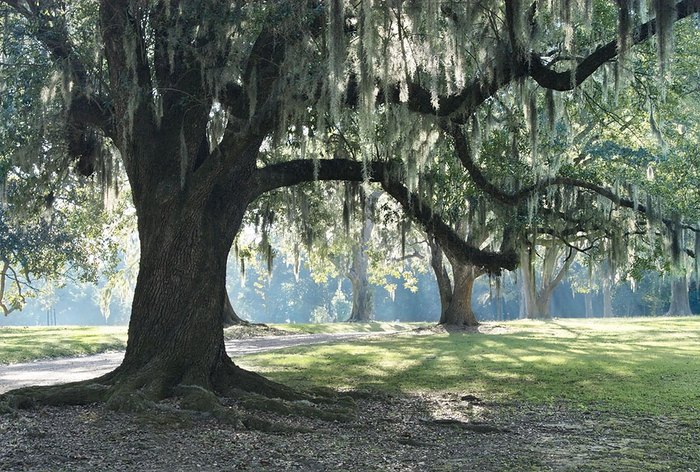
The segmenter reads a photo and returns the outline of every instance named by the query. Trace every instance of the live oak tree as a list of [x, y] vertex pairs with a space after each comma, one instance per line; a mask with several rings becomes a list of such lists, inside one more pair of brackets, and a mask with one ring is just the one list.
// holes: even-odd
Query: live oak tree
[[[432, 197], [430, 203], [432, 207], [439, 207], [444, 218], [463, 239], [475, 247], [487, 247], [491, 249], [499, 243], [498, 238], [503, 233], [502, 222], [492, 211], [494, 203], [483, 197], [470, 183], [469, 179], [460, 178], [460, 171], [453, 159], [444, 156], [441, 160], [442, 166], [441, 173], [433, 172], [428, 180]], [[440, 300], [441, 309], [439, 324], [455, 327], [471, 327], [479, 324], [472, 307], [472, 294], [475, 281], [487, 272], [483, 268], [455, 257], [451, 251], [444, 251], [428, 230], [427, 244], [430, 250], [430, 264], [436, 279]], [[450, 153], [449, 149], [445, 150], [443, 145], [443, 152]]]
[[[557, 1], [528, 4], [516, 0], [474, 2], [292, 1], [226, 2], [199, 0], [102, 0], [98, 2], [65, 2], [58, 0], [3, 0], [3, 21], [20, 27], [30, 49], [43, 51], [44, 65], [56, 73], [32, 106], [37, 117], [49, 109], [62, 125], [63, 133], [44, 133], [46, 121], [35, 129], [46, 141], [62, 141], [80, 173], [108, 175], [118, 162], [127, 173], [138, 221], [141, 256], [124, 361], [114, 372], [82, 384], [14, 392], [10, 398], [52, 403], [78, 403], [102, 400], [115, 408], [141, 408], [147, 401], [187, 392], [183, 406], [214, 409], [213, 392], [223, 396], [243, 389], [287, 398], [295, 395], [287, 389], [237, 367], [225, 353], [221, 321], [227, 256], [249, 203], [270, 190], [314, 180], [376, 181], [428, 228], [442, 247], [459, 259], [493, 272], [517, 266], [515, 251], [483, 251], [464, 242], [420, 198], [420, 174], [429, 132], [436, 124], [452, 133], [460, 148], [464, 124], [505, 89], [516, 90], [531, 118], [534, 114], [535, 84], [550, 95], [579, 87], [621, 53], [623, 59], [634, 45], [658, 36], [661, 71], [666, 74], [672, 23], [695, 13], [700, 6], [696, 0], [653, 2], [658, 21], [649, 20], [644, 2], [597, 2], [593, 10], [588, 2]], [[365, 141], [361, 159], [302, 158], [280, 162], [264, 161], [261, 150], [296, 133], [318, 132], [347, 113], [356, 117], [362, 137], [373, 137], [377, 120], [383, 120], [387, 130], [384, 142]], [[533, 149], [538, 141], [535, 120], [530, 119]], [[202, 404], [186, 400], [197, 394], [212, 401]], [[380, 161], [372, 158], [375, 146], [385, 150]], [[523, 190], [513, 186], [507, 198], [517, 197]], [[612, 12], [617, 22], [600, 21]]]
[[574, 260], [574, 250], [565, 247], [561, 244], [551, 240], [539, 245], [543, 249], [541, 270], [535, 272], [535, 266], [536, 248], [534, 243], [527, 251], [522, 252], [521, 271], [522, 276], [521, 285], [522, 294], [521, 305], [521, 317], [531, 319], [551, 319], [551, 301], [554, 290], [564, 278]]
[[628, 246], [627, 250], [612, 250], [624, 254], [628, 261], [608, 259], [601, 267], [605, 297], [606, 313], [611, 313], [611, 286], [614, 280], [636, 278], [641, 280], [645, 270], [652, 270], [671, 279], [671, 302], [668, 314], [691, 314], [688, 299], [688, 278], [697, 274], [696, 242], [698, 238], [697, 178], [698, 103], [696, 47], [697, 22], [678, 24], [675, 35], [673, 59], [669, 69], [670, 76], [661, 81], [650, 76], [648, 71], [654, 67], [654, 49], [645, 44], [636, 51], [630, 76], [636, 87], [616, 93], [616, 104], [601, 105], [595, 116], [604, 124], [596, 134], [596, 141], [589, 147], [587, 160], [592, 158], [597, 175], [607, 174], [614, 187], [626, 186], [629, 199], [637, 202], [636, 208], [644, 207], [646, 217], [632, 226], [622, 221], [618, 226], [628, 233], [625, 244], [616, 243], [611, 246]]

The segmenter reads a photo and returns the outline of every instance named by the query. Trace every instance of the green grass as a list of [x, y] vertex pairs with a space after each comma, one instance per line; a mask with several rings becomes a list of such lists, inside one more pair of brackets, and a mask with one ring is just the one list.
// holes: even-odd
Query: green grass
[[404, 331], [426, 326], [432, 326], [436, 323], [416, 323], [384, 322], [354, 323], [340, 322], [336, 323], [306, 324], [273, 324], [269, 326], [295, 334], [320, 334], [358, 332], [377, 332]]
[[461, 334], [404, 335], [332, 345], [309, 346], [244, 357], [238, 360], [243, 367], [261, 372], [273, 379], [300, 386], [317, 385], [410, 392], [431, 390], [469, 393], [494, 401], [523, 401], [541, 404], [564, 402], [575, 407], [613, 410], [657, 415], [661, 414], [700, 417], [700, 318], [649, 318], [643, 319], [577, 320], [559, 320], [547, 323], [527, 321], [501, 323], [508, 331], [503, 334]]
[[127, 334], [127, 327], [58, 327], [25, 327], [21, 328], [7, 327], [0, 327], [0, 364], [4, 364], [30, 361], [42, 358], [72, 356], [90, 354], [116, 349], [125, 349]]

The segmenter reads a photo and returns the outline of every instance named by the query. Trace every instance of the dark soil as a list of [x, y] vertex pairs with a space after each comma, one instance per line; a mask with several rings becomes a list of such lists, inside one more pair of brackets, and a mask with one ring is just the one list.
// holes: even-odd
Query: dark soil
[[[348, 422], [335, 422], [258, 412], [261, 418], [287, 424], [305, 432], [274, 434], [246, 430], [208, 418], [192, 418], [163, 414], [138, 415], [113, 413], [101, 407], [77, 407], [47, 408], [0, 415], [0, 470], [17, 471], [340, 471], [594, 471], [700, 471], [700, 423], [669, 418], [631, 416], [593, 410], [580, 411], [562, 406], [536, 407], [516, 404], [500, 405], [488, 404], [469, 394], [393, 396], [356, 393], [358, 418]], [[230, 408], [241, 408], [234, 402]]]

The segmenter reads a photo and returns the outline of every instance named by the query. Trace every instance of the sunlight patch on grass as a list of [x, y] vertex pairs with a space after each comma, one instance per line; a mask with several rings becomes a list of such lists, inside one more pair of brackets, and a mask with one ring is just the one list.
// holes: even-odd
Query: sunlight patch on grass
[[405, 331], [427, 326], [432, 326], [436, 323], [417, 323], [381, 322], [355, 323], [337, 322], [335, 323], [303, 324], [272, 324], [271, 327], [297, 334], [328, 334], [356, 332], [382, 332]]
[[82, 327], [58, 326], [56, 327], [25, 327], [21, 328], [9, 327], [0, 327], [0, 364], [26, 362], [43, 358], [60, 357], [93, 354], [110, 350], [124, 349], [126, 344], [127, 330], [126, 326], [94, 327]]
[[244, 357], [239, 362], [243, 367], [263, 371], [273, 379], [294, 384], [352, 388], [378, 388], [389, 391], [417, 392], [426, 390], [469, 393], [491, 400], [524, 401], [548, 404], [562, 401], [582, 407], [608, 408], [645, 413], [700, 417], [700, 318], [680, 318], [581, 320], [556, 320], [550, 323], [527, 321], [497, 324], [507, 328], [505, 334], [440, 334], [417, 336], [407, 334], [383, 339], [369, 339], [342, 344], [304, 347]]

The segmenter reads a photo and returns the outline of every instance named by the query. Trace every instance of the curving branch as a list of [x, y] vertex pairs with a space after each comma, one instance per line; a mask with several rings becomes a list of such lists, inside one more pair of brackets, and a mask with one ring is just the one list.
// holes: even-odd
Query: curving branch
[[[627, 198], [622, 197], [609, 188], [587, 181], [570, 177], [559, 176], [541, 180], [537, 183], [523, 188], [515, 192], [506, 192], [491, 182], [483, 173], [479, 167], [474, 161], [470, 151], [467, 139], [463, 132], [455, 126], [451, 131], [455, 144], [455, 151], [460, 161], [469, 174], [471, 179], [476, 186], [486, 194], [497, 201], [510, 206], [514, 206], [522, 203], [527, 199], [552, 186], [568, 186], [586, 190], [599, 195], [609, 200], [617, 206], [630, 209], [646, 215], [649, 211], [645, 205]], [[668, 218], [661, 218], [661, 222], [671, 231], [678, 223]], [[679, 227], [695, 232], [700, 232], [700, 229], [688, 224], [683, 224]]]
[[502, 269], [513, 270], [518, 266], [517, 256], [514, 251], [508, 249], [497, 252], [480, 250], [476, 247], [465, 242], [450, 226], [446, 224], [438, 214], [434, 213], [433, 209], [417, 195], [411, 192], [397, 180], [382, 181], [382, 187], [402, 206], [404, 210], [422, 225], [435, 239], [449, 256], [465, 264], [470, 264], [482, 268], [487, 272], [499, 275]]
[[436, 214], [430, 205], [402, 184], [403, 167], [401, 163], [396, 161], [382, 162], [373, 161], [365, 166], [361, 162], [342, 159], [323, 159], [315, 162], [311, 160], [296, 160], [267, 166], [257, 170], [253, 177], [256, 190], [254, 193], [256, 197], [271, 190], [317, 180], [324, 181], [367, 181], [380, 183], [385, 191], [395, 199], [411, 217], [423, 226], [449, 255], [461, 262], [483, 268], [487, 272], [497, 274], [503, 269], [512, 270], [516, 268], [518, 261], [515, 252], [508, 250], [494, 252], [482, 250], [468, 243]]
[[[616, 39], [598, 48], [580, 61], [576, 67], [568, 70], [556, 71], [548, 66], [552, 65], [544, 62], [541, 54], [535, 52], [520, 54], [513, 53], [504, 55], [491, 78], [482, 77], [476, 78], [457, 94], [448, 96], [438, 96], [438, 108], [432, 106], [431, 92], [415, 82], [408, 84], [409, 98], [405, 104], [411, 111], [441, 117], [450, 117], [453, 122], [461, 123], [481, 105], [499, 90], [512, 82], [530, 76], [543, 88], [561, 91], [572, 90], [588, 78], [605, 63], [615, 58], [619, 53]], [[636, 27], [632, 34], [630, 45], [635, 45], [646, 41], [657, 33], [656, 19], [653, 19]], [[675, 4], [676, 13], [675, 22], [700, 12], [700, 0], [683, 0]], [[400, 89], [397, 84], [386, 88], [380, 87], [377, 102], [400, 103]], [[351, 77], [348, 85], [347, 102], [348, 106], [356, 106], [359, 101], [357, 77]], [[502, 47], [505, 51], [513, 49], [504, 41]]]
[[[530, 57], [529, 75], [542, 87], [559, 91], [571, 90], [579, 85], [594, 73], [598, 68], [618, 55], [618, 41], [615, 39], [600, 47], [586, 57], [573, 69], [562, 71], [554, 71], [546, 66], [539, 55], [533, 53]], [[652, 19], [635, 28], [632, 35], [631, 45], [635, 45], [643, 42], [655, 35], [657, 31], [656, 19]], [[700, 11], [700, 0], [684, 0], [676, 3], [676, 22]]]

